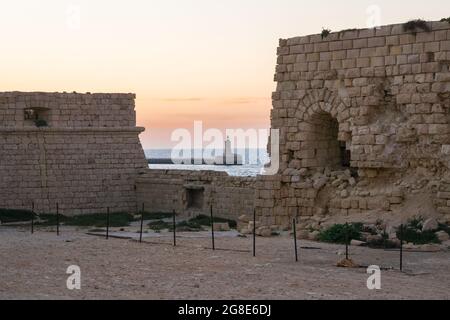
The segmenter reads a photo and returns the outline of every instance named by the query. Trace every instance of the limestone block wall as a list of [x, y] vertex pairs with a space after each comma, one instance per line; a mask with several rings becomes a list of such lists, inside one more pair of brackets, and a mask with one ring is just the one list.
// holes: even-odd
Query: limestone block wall
[[72, 127], [76, 128], [85, 127], [136, 127], [135, 101], [135, 94], [106, 94], [98, 93], [90, 94], [68, 93], [53, 93], [35, 92], [31, 93], [11, 92], [0, 92], [0, 127], [34, 127], [34, 122], [25, 119], [24, 114], [24, 110], [31, 109], [37, 110], [50, 127]]
[[202, 171], [158, 170], [148, 170], [146, 174], [139, 177], [137, 181], [137, 200], [139, 207], [144, 203], [146, 212], [159, 213], [170, 213], [174, 210], [179, 214], [192, 217], [202, 214], [210, 216], [210, 206], [212, 205], [215, 216], [237, 220], [238, 217], [245, 214], [249, 215], [253, 214], [255, 190], [254, 186], [256, 178], [231, 177], [224, 172]]
[[[134, 109], [134, 95], [106, 94], [80, 95], [82, 94], [0, 93], [0, 208], [30, 208], [33, 201], [36, 211], [42, 213], [54, 213], [58, 202], [61, 213], [69, 215], [104, 212], [110, 206], [111, 211], [122, 212], [134, 210], [136, 206], [135, 179], [148, 167], [139, 137], [144, 128], [135, 128]], [[39, 128], [32, 123], [25, 124], [24, 109], [30, 107], [45, 107], [49, 116], [48, 126]]]
[[[373, 219], [377, 217], [398, 217], [403, 213], [439, 216], [450, 221], [448, 200], [450, 137], [450, 24], [446, 22], [428, 22], [428, 30], [405, 31], [403, 24], [384, 26], [378, 29], [351, 30], [331, 34], [326, 37], [316, 35], [280, 40], [276, 73], [277, 89], [273, 95], [272, 128], [280, 130], [280, 173], [274, 177], [258, 177], [256, 203], [258, 213], [265, 224], [289, 226], [294, 216], [304, 221], [304, 227], [318, 226], [333, 217], [367, 214]], [[413, 204], [419, 196], [422, 203]]]

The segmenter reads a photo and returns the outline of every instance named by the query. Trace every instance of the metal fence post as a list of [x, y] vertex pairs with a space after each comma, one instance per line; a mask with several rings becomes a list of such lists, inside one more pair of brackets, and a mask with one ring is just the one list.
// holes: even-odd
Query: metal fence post
[[145, 205], [143, 202], [142, 207], [141, 217], [140, 232], [140, 237], [139, 242], [142, 243], [143, 230], [144, 216], [145, 209]]
[[107, 207], [107, 218], [106, 233], [106, 238], [108, 241], [109, 237], [109, 233], [110, 217], [110, 209], [111, 208]]
[[404, 244], [403, 237], [404, 228], [403, 224], [400, 227], [400, 271], [403, 271], [403, 242]]
[[346, 223], [345, 228], [346, 229], [345, 232], [345, 236], [346, 252], [346, 260], [349, 260], [349, 227], [348, 223]]
[[256, 257], [256, 209], [254, 209], [253, 220], [253, 257]]
[[34, 234], [34, 202], [32, 202], [32, 207], [31, 216], [32, 214], [31, 223], [31, 234]]
[[296, 224], [296, 220], [294, 217], [293, 222], [293, 229], [294, 239], [295, 253], [295, 257], [297, 263], [298, 261], [298, 252], [297, 239]]
[[173, 245], [175, 248], [177, 244], [176, 243], [176, 212], [177, 211], [173, 210]]
[[57, 202], [56, 207], [56, 221], [57, 227], [56, 225], [57, 229], [57, 236], [61, 235], [60, 234], [59, 229], [60, 220], [59, 222], [59, 205]]
[[212, 243], [212, 249], [215, 250], [215, 241], [214, 226], [213, 209], [213, 207], [211, 203], [210, 210], [211, 227]]

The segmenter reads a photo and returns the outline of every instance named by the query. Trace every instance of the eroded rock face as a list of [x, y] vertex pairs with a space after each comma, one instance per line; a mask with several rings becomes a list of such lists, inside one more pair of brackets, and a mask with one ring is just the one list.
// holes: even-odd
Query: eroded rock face
[[[403, 25], [384, 26], [379, 29], [334, 33], [323, 39], [318, 35], [280, 40], [276, 72], [277, 90], [273, 95], [272, 128], [280, 130], [280, 168], [278, 176], [258, 177], [256, 204], [258, 218], [263, 225], [277, 225], [290, 228], [294, 217], [304, 230], [321, 229], [335, 223], [350, 221], [372, 223], [382, 220], [396, 227], [414, 215], [436, 219], [428, 228], [435, 228], [437, 222], [450, 222], [450, 23], [430, 22], [431, 31], [413, 34], [403, 31]], [[264, 190], [272, 191], [268, 198]]]

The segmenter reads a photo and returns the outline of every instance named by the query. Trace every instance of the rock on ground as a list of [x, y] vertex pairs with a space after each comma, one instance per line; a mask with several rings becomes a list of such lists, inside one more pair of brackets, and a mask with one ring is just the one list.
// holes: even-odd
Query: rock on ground
[[438, 229], [439, 227], [439, 225], [436, 219], [432, 218], [430, 218], [425, 221], [423, 225], [422, 231], [433, 231]]

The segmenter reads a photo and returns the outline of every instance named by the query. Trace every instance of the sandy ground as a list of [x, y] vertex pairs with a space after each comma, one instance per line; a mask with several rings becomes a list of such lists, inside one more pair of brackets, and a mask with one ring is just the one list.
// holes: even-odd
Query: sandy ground
[[[430, 253], [405, 252], [405, 273], [394, 270], [382, 271], [382, 289], [373, 291], [367, 289], [366, 283], [368, 276], [365, 269], [344, 269], [335, 267], [337, 261], [341, 260], [344, 249], [340, 246], [308, 242], [301, 242], [299, 246], [310, 248], [300, 250], [300, 262], [294, 262], [293, 240], [286, 236], [275, 238], [257, 238], [257, 258], [252, 258], [252, 238], [225, 237], [219, 234], [216, 243], [217, 248], [236, 251], [210, 250], [211, 243], [207, 233], [195, 235], [181, 234], [176, 249], [171, 244], [171, 234], [146, 238], [144, 243], [123, 239], [109, 239], [87, 235], [85, 230], [64, 227], [60, 237], [43, 229], [32, 235], [25, 228], [0, 227], [0, 299], [450, 299], [450, 252]], [[398, 268], [398, 252], [351, 247], [351, 258], [361, 265], [379, 265], [386, 268]], [[66, 286], [67, 277], [66, 270], [71, 265], [78, 265], [81, 269], [81, 290], [68, 290]]]

